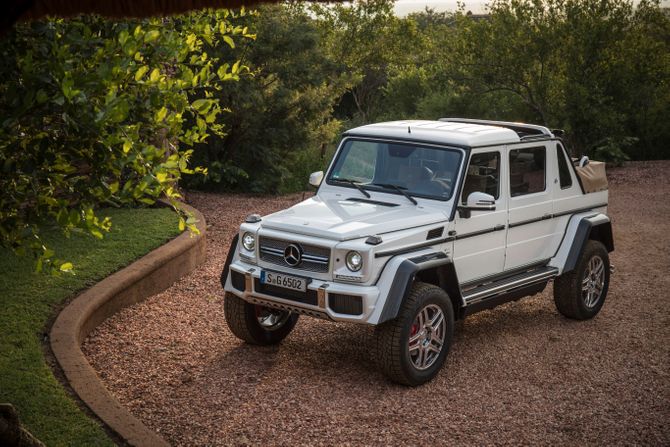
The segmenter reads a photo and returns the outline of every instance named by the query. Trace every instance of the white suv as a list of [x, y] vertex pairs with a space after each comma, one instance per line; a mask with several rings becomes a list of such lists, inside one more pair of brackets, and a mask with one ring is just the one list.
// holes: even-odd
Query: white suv
[[554, 299], [559, 312], [569, 318], [587, 319], [597, 315], [606, 297], [610, 275], [609, 253], [614, 249], [610, 219], [607, 215], [608, 192], [604, 183], [581, 177], [559, 139], [545, 127], [527, 124], [450, 118], [437, 121], [400, 121], [363, 126], [346, 132], [326, 174], [319, 172], [310, 175], [310, 184], [319, 187], [315, 196], [285, 210], [267, 216], [249, 215], [232, 243], [221, 279], [225, 292], [225, 316], [233, 334], [252, 344], [276, 344], [289, 334], [301, 313], [330, 320], [375, 325], [375, 356], [383, 372], [394, 381], [414, 386], [434, 378], [444, 361], [453, 335], [454, 321], [481, 310], [540, 292], [554, 278]]

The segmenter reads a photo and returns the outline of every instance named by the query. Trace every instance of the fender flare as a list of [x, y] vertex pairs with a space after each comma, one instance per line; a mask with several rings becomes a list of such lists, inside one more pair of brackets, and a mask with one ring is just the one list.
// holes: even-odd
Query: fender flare
[[377, 324], [381, 324], [397, 317], [400, 307], [407, 297], [417, 276], [424, 272], [434, 273], [434, 282], [447, 292], [454, 306], [455, 315], [460, 315], [463, 305], [463, 301], [455, 269], [452, 260], [444, 252], [432, 252], [403, 260], [397, 268], [389, 291]]
[[584, 218], [580, 220], [563, 268], [563, 273], [573, 271], [584, 250], [586, 245], [589, 240], [596, 240], [602, 242], [605, 246], [609, 253], [614, 251], [614, 245], [611, 222], [608, 217], [606, 220], [593, 221], [591, 218]]
[[236, 234], [231, 241], [230, 246], [223, 269], [220, 278], [221, 285], [225, 290], [225, 286], [230, 268], [237, 248], [239, 238], [239, 234]]

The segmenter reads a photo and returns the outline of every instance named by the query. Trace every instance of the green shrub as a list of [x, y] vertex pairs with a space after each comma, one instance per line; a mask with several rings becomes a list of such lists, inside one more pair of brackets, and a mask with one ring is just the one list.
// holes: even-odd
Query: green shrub
[[[224, 83], [237, 80], [246, 69], [239, 61], [226, 63], [209, 55], [203, 48], [220, 44], [234, 46], [233, 37], [251, 37], [245, 28], [234, 23], [239, 17], [227, 10], [198, 12], [178, 17], [113, 22], [97, 17], [48, 20], [19, 25], [0, 41], [0, 108], [3, 112], [0, 128], [0, 191], [0, 244], [18, 253], [31, 252], [37, 257], [37, 268], [69, 270], [72, 264], [57, 259], [41, 239], [37, 224], [45, 220], [55, 220], [67, 235], [72, 230], [87, 232], [100, 239], [110, 229], [111, 220], [97, 218], [95, 210], [97, 206], [146, 206], [165, 196], [174, 204], [180, 197], [175, 185], [183, 173], [205, 173], [203, 168], [190, 169], [191, 145], [205, 141], [209, 134], [222, 134], [223, 128], [218, 121], [222, 108], [212, 95]], [[179, 227], [195, 229], [193, 217], [181, 214]]]

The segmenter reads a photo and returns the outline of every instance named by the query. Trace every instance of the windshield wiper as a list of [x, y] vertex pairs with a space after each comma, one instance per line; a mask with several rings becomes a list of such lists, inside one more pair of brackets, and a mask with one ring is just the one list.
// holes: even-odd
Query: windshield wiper
[[337, 178], [333, 178], [332, 180], [337, 182], [346, 183], [353, 185], [355, 187], [363, 194], [368, 198], [372, 197], [371, 196], [360, 184], [358, 181], [351, 179]]
[[418, 203], [409, 193], [405, 191], [407, 188], [392, 184], [380, 183], [371, 183], [371, 185], [378, 186], [385, 188], [390, 188], [395, 190], [403, 195], [415, 205], [418, 205]]

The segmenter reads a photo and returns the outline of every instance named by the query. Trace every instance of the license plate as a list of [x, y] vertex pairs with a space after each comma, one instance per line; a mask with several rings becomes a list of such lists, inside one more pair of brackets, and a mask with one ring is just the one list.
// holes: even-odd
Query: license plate
[[307, 281], [303, 278], [296, 277], [280, 273], [261, 271], [260, 280], [262, 284], [271, 285], [293, 290], [304, 292], [306, 292], [307, 286]]

